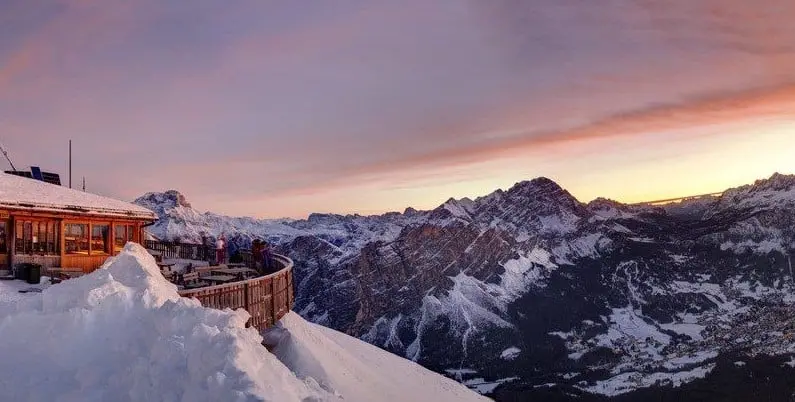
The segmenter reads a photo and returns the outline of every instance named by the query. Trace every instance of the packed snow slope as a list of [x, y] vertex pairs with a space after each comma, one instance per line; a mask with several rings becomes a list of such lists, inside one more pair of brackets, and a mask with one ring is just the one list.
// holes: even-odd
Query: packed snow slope
[[100, 269], [89, 275], [49, 287], [44, 292], [0, 298], [0, 401], [345, 401], [402, 400], [476, 401], [483, 398], [453, 381], [345, 335], [307, 323], [293, 313], [285, 317], [284, 325], [268, 335], [278, 356], [271, 354], [262, 344], [263, 338], [256, 330], [244, 327], [249, 314], [244, 311], [222, 311], [204, 308], [194, 299], [181, 298], [173, 285], [163, 278], [151, 256], [140, 246], [130, 243], [119, 256], [111, 259]]
[[[151, 193], [135, 201], [156, 211], [161, 219], [153, 229], [156, 236], [192, 240], [202, 232], [211, 238], [223, 232], [233, 237], [233, 245], [246, 246], [254, 237], [267, 238], [295, 261], [296, 311], [305, 319], [346, 333], [453, 378], [496, 399], [534, 398], [588, 401], [610, 396], [630, 400], [661, 399], [661, 393], [671, 392], [674, 400], [688, 400], [686, 391], [693, 388], [734, 389], [732, 395], [777, 400], [795, 378], [794, 368], [784, 365], [795, 351], [795, 274], [790, 257], [795, 250], [795, 177], [777, 174], [753, 184], [729, 190], [720, 196], [658, 207], [624, 204], [604, 199], [583, 204], [551, 179], [539, 178], [475, 199], [450, 199], [436, 209], [370, 216], [312, 215], [306, 220], [258, 220], [195, 212], [179, 192]], [[744, 376], [764, 377], [783, 385], [756, 389]], [[727, 401], [725, 394], [696, 393]]]

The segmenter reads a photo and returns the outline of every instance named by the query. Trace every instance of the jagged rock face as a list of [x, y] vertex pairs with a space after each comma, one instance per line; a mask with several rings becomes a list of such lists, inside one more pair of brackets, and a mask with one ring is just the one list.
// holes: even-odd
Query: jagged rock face
[[[163, 218], [154, 229], [184, 237], [200, 231], [214, 235], [235, 232], [241, 246], [254, 237], [269, 239], [296, 261], [296, 311], [309, 320], [338, 329], [466, 382], [491, 384], [499, 398], [588, 398], [592, 394], [650, 397], [646, 387], [668, 393], [665, 387], [725, 381], [727, 356], [754, 367], [776, 361], [778, 371], [787, 372], [780, 360], [795, 352], [795, 293], [795, 275], [788, 256], [795, 247], [795, 177], [776, 175], [770, 179], [726, 192], [723, 196], [659, 207], [629, 206], [602, 199], [584, 205], [551, 180], [540, 178], [473, 200], [449, 200], [435, 210], [368, 216], [312, 215], [308, 220], [256, 220], [197, 213], [181, 204], [154, 209]], [[161, 199], [147, 195], [145, 202]]]
[[134, 201], [137, 204], [142, 206], [151, 207], [157, 210], [165, 210], [179, 206], [187, 208], [191, 208], [191, 204], [187, 202], [185, 196], [176, 190], [168, 190], [168, 191], [161, 193], [150, 192], [140, 197]]

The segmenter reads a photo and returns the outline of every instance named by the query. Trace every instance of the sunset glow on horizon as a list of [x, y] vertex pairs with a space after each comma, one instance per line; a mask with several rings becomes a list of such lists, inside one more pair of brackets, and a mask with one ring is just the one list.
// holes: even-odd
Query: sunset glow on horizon
[[346, 1], [308, 6], [293, 2], [240, 1], [235, 7], [203, 0], [187, 7], [150, 0], [135, 2], [33, 2], [13, 0], [0, 6], [0, 141], [18, 167], [34, 165], [66, 175], [67, 141], [74, 140], [74, 182], [86, 177], [88, 191], [130, 200], [150, 191], [180, 190], [198, 210], [259, 217], [303, 217], [312, 212], [371, 213], [434, 208], [449, 198], [476, 197], [540, 176], [550, 177], [584, 203], [598, 197], [637, 202], [716, 192], [781, 173], [795, 174], [795, 26], [790, 21], [795, 5], [791, 0], [772, 0], [763, 8], [739, 0], [675, 0], [662, 4], [624, 0], [601, 4], [546, 0], [361, 2]]

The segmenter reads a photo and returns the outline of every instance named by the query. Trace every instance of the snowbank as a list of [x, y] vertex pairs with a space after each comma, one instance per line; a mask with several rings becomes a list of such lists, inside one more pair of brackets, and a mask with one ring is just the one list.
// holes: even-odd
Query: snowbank
[[346, 401], [417, 401], [432, 400], [436, 402], [481, 401], [489, 400], [476, 394], [457, 382], [432, 372], [412, 362], [381, 350], [376, 347], [344, 334], [318, 325], [308, 323], [295, 313], [290, 313], [283, 318], [278, 326], [265, 332], [265, 341], [275, 355], [300, 378], [315, 381], [324, 389], [334, 394], [343, 396]]
[[[287, 367], [261, 345], [262, 337], [253, 329], [243, 327], [249, 315], [244, 311], [220, 311], [201, 307], [197, 301], [179, 297], [175, 286], [163, 279], [153, 259], [142, 247], [131, 243], [126, 246], [123, 253], [107, 262], [103, 268], [89, 275], [53, 286], [40, 293], [27, 294], [22, 298], [0, 298], [0, 401], [284, 401], [369, 400], [383, 400], [381, 391], [401, 389], [419, 399], [478, 400], [477, 396], [449, 380], [370, 346], [331, 331], [310, 325], [293, 314], [286, 319], [286, 327], [291, 334], [292, 353], [283, 354]], [[388, 368], [393, 377], [377, 376]], [[337, 391], [337, 395], [327, 392], [318, 383]], [[416, 390], [443, 394], [415, 394]]]

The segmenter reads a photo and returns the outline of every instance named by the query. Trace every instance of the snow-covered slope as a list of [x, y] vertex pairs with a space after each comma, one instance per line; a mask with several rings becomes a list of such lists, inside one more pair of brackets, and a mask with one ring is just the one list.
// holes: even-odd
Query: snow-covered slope
[[352, 401], [394, 401], [417, 400], [454, 401], [487, 400], [474, 397], [472, 392], [454, 381], [439, 377], [413, 362], [400, 358], [359, 340], [328, 328], [308, 323], [293, 312], [282, 319], [278, 326], [265, 332], [265, 342], [276, 356], [299, 378], [319, 384], [323, 389]]
[[271, 354], [262, 344], [262, 336], [244, 324], [249, 315], [244, 311], [221, 311], [201, 307], [198, 301], [179, 297], [174, 286], [163, 278], [151, 256], [140, 246], [130, 243], [120, 255], [92, 274], [49, 287], [42, 293], [0, 298], [0, 401], [371, 401], [435, 400], [440, 401], [478, 401], [483, 399], [455, 382], [352, 338], [306, 322], [295, 314], [286, 316], [282, 327], [269, 334], [277, 355]]

